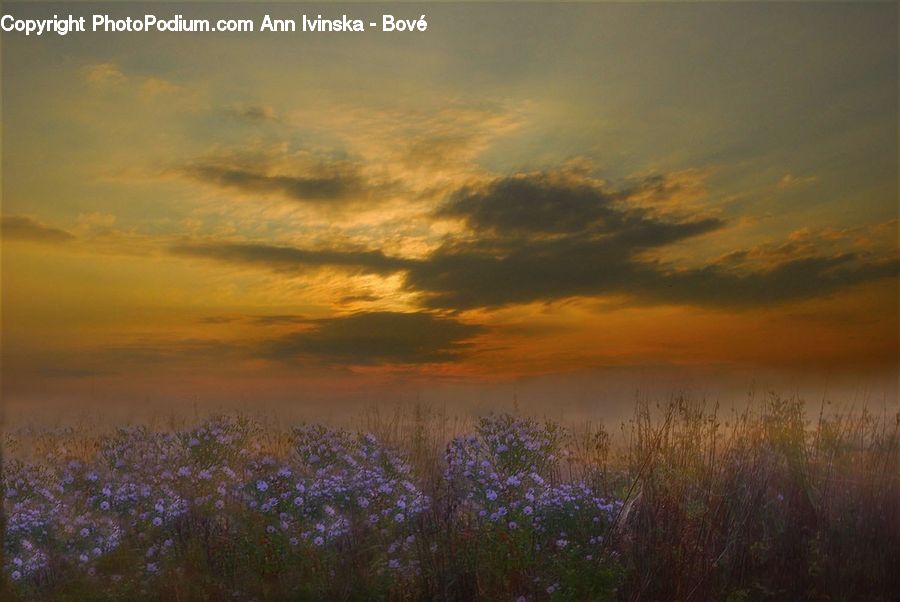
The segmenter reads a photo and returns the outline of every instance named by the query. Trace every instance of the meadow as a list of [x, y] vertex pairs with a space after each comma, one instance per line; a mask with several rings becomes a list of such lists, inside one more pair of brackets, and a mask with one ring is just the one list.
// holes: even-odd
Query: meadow
[[107, 433], [85, 429], [18, 428], [4, 433], [2, 599], [15, 600], [621, 600], [897, 600], [900, 591], [900, 413], [823, 410], [808, 416], [804, 402], [773, 396], [738, 411], [723, 412], [716, 404], [677, 398], [663, 404], [636, 402], [633, 419], [621, 425], [562, 425], [528, 416], [503, 414], [462, 422], [420, 405], [392, 415], [369, 413], [356, 428], [337, 429], [311, 423], [291, 428], [234, 413], [163, 427], [134, 426]]

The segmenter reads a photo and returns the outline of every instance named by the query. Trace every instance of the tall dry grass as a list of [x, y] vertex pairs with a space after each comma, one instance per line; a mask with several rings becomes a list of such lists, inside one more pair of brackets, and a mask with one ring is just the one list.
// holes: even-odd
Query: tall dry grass
[[626, 509], [621, 519], [619, 545], [627, 571], [619, 596], [627, 600], [896, 600], [900, 594], [900, 458], [898, 451], [900, 414], [876, 416], [865, 410], [826, 416], [824, 409], [815, 420], [807, 420], [801, 400], [771, 396], [764, 405], [722, 418], [718, 407], [678, 398], [662, 409], [639, 403], [634, 420], [627, 425], [627, 472], [631, 478]]
[[[585, 574], [600, 565], [556, 558], [552, 570], [573, 586], [534, 599], [573, 600], [607, 599], [660, 601], [753, 600], [899, 600], [900, 591], [900, 414], [865, 410], [835, 412], [824, 406], [812, 416], [800, 400], [773, 396], [738, 411], [723, 411], [717, 404], [679, 397], [660, 405], [638, 400], [633, 419], [621, 426], [619, 438], [603, 424], [547, 425], [566, 452], [547, 477], [556, 483], [583, 478], [599, 493], [625, 502], [605, 536], [606, 575]], [[374, 433], [385, 445], [403, 450], [419, 487], [435, 502], [417, 528], [416, 553], [422, 571], [417, 581], [376, 589], [362, 550], [349, 539], [331, 564], [309, 570], [323, 579], [316, 594], [336, 599], [453, 600], [515, 599], [550, 560], [527, 542], [491, 540], [454, 512], [460, 501], [445, 481], [445, 450], [449, 439], [477, 428], [477, 423], [425, 405], [373, 410], [356, 417], [358, 430]], [[270, 566], [271, 574], [257, 575], [259, 599], [281, 600], [284, 592], [297, 591], [288, 566], [272, 565], [262, 557], [253, 565], [235, 542], [208, 543], [201, 529], [184, 527], [184, 572], [162, 583], [168, 588], [149, 595], [154, 599], [215, 599], [216, 584], [227, 578], [230, 588], [248, 588], [248, 566]], [[20, 433], [16, 448], [38, 458], [63, 444], [71, 456], [88, 458], [98, 450], [104, 434], [77, 431], [43, 437], [37, 431]], [[288, 431], [271, 424], [257, 431], [257, 447], [280, 458], [290, 454], [293, 444]], [[86, 590], [60, 585], [45, 600], [77, 600]], [[16, 592], [0, 582], [2, 599], [15, 599]], [[104, 599], [101, 592], [91, 591], [91, 599]]]

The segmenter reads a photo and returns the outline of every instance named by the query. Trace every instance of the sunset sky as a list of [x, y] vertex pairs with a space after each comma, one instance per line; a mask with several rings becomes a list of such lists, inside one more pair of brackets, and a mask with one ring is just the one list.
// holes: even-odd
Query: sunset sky
[[[317, 7], [185, 5], [185, 16], [257, 16], [427, 14], [428, 31], [414, 34], [97, 34], [34, 38], [4, 34], [2, 41], [2, 395], [8, 403], [186, 401], [303, 403], [417, 396], [438, 402], [514, 395], [538, 406], [604, 397], [611, 390], [769, 386], [864, 389], [895, 401], [898, 355], [897, 4], [709, 4], [469, 5]], [[5, 6], [6, 12], [47, 16], [48, 5]], [[146, 5], [124, 4], [118, 14], [143, 14]]]

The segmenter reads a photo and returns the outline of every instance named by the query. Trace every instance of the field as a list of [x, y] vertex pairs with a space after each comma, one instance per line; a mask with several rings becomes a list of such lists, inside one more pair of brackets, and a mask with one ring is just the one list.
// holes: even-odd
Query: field
[[808, 417], [803, 402], [773, 396], [740, 412], [722, 412], [714, 405], [682, 399], [659, 405], [637, 402], [632, 420], [620, 426], [562, 425], [518, 415], [489, 415], [469, 424], [419, 406], [391, 416], [370, 414], [358, 432], [308, 424], [289, 428], [238, 415], [217, 416], [195, 424], [173, 424], [166, 428], [133, 427], [103, 434], [82, 430], [20, 429], [5, 433], [3, 600], [589, 600], [896, 600], [900, 594], [900, 415], [823, 411]]

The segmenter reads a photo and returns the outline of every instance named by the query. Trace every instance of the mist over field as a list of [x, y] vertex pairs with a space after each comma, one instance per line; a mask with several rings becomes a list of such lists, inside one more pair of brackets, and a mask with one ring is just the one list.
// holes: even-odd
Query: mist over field
[[[0, 341], [4, 494], [1, 598], [29, 600], [290, 600], [323, 599], [460, 600], [894, 600], [900, 589], [891, 559], [900, 557], [898, 433], [900, 342], [900, 245], [898, 241], [898, 6], [873, 3], [576, 3], [280, 4], [3, 3], [5, 23], [75, 23], [100, 13], [114, 23], [148, 14], [174, 22], [317, 22], [316, 31], [238, 31], [4, 32], [2, 39], [2, 205], [0, 209]], [[385, 14], [428, 22], [409, 31], [319, 31], [321, 24], [350, 19], [378, 23]]]

